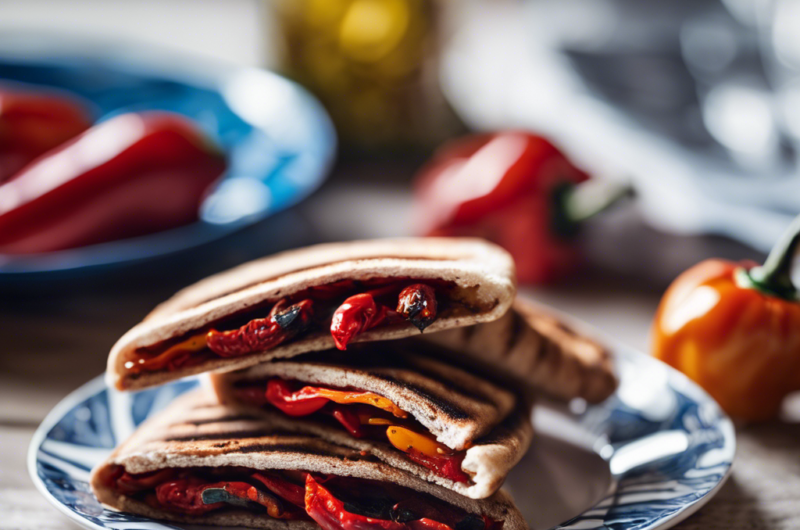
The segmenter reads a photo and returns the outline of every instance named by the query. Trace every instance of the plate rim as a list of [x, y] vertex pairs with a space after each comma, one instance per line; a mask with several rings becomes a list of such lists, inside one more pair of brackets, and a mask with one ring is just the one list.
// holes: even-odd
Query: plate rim
[[96, 394], [106, 388], [104, 373], [91, 379], [70, 393], [57, 403], [55, 407], [48, 413], [37, 428], [29, 444], [26, 457], [28, 473], [37, 491], [43, 495], [51, 504], [70, 519], [85, 528], [90, 528], [100, 530], [107, 530], [102, 527], [80, 516], [59, 501], [48, 489], [36, 471], [38, 461], [37, 454], [47, 435], [63, 416], [77, 404], [84, 399]]

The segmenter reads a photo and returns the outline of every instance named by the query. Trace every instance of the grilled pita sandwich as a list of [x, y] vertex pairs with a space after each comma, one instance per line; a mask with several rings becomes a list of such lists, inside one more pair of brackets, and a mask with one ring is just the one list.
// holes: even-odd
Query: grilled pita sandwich
[[499, 489], [508, 473], [524, 454], [532, 438], [529, 408], [518, 402], [511, 392], [450, 364], [411, 352], [406, 341], [365, 343], [345, 356], [335, 351], [320, 352], [295, 359], [265, 363], [242, 371], [211, 375], [211, 379], [220, 402], [252, 415], [261, 415], [288, 431], [309, 433], [374, 456], [392, 466], [471, 498], [487, 498]]
[[156, 308], [145, 320], [126, 333], [111, 349], [107, 372], [109, 384], [119, 389], [138, 389], [206, 371], [232, 371], [270, 360], [336, 347], [344, 350], [350, 342], [403, 338], [425, 331], [434, 331], [494, 320], [505, 313], [513, 300], [515, 285], [513, 260], [503, 249], [480, 240], [460, 239], [406, 238], [319, 245], [258, 260], [211, 277], [185, 289]]
[[180, 397], [165, 411], [145, 423], [103, 463], [92, 472], [91, 485], [96, 496], [104, 504], [123, 511], [153, 518], [188, 523], [288, 530], [322, 528], [329, 530], [348, 528], [463, 530], [524, 530], [526, 526], [519, 512], [506, 494], [500, 492], [485, 500], [472, 500], [389, 465], [368, 454], [313, 436], [287, 432], [263, 418], [249, 417], [217, 403], [208, 393], [198, 391]]
[[580, 333], [543, 308], [518, 298], [504, 316], [492, 322], [426, 335], [420, 340], [443, 346], [441, 354], [458, 357], [462, 364], [468, 358], [473, 368], [516, 381], [520, 387], [541, 391], [560, 399], [582, 398], [591, 403], [602, 402], [616, 390], [617, 382], [609, 350], [600, 343]]

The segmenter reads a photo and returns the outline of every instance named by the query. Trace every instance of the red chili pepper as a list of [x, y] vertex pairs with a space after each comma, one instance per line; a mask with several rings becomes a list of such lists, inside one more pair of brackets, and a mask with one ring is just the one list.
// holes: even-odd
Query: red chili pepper
[[190, 223], [197, 219], [200, 204], [210, 186], [225, 171], [224, 155], [184, 116], [162, 112], [120, 115], [93, 127], [78, 137], [47, 153], [0, 187], [0, 253], [20, 254], [53, 251], [146, 234]]
[[376, 303], [372, 295], [368, 293], [362, 293], [347, 298], [335, 311], [332, 320], [330, 330], [336, 346], [339, 350], [346, 350], [350, 341], [359, 334], [378, 325], [386, 319], [388, 312], [388, 307]]
[[414, 217], [422, 234], [434, 236], [472, 236], [486, 238], [502, 246], [511, 253], [516, 262], [518, 279], [524, 283], [544, 283], [566, 275], [579, 264], [579, 252], [572, 240], [580, 223], [629, 192], [628, 188], [609, 183], [604, 195], [594, 195], [591, 205], [576, 199], [580, 184], [588, 180], [589, 176], [573, 164], [548, 140], [526, 132], [510, 131], [462, 138], [442, 147], [416, 177]]
[[0, 183], [12, 177], [15, 173], [37, 157], [83, 132], [91, 126], [89, 113], [85, 105], [75, 98], [53, 93], [17, 90], [6, 88], [0, 88]]
[[208, 347], [215, 353], [223, 357], [235, 357], [272, 348], [308, 329], [313, 313], [313, 302], [307, 299], [285, 308], [286, 301], [282, 300], [276, 303], [268, 317], [261, 319], [254, 319], [237, 329], [221, 332], [214, 330], [209, 331], [206, 338]]
[[329, 400], [325, 398], [294, 392], [287, 381], [280, 379], [269, 379], [267, 386], [266, 397], [269, 402], [283, 412], [291, 416], [305, 416], [314, 413], [323, 407]]

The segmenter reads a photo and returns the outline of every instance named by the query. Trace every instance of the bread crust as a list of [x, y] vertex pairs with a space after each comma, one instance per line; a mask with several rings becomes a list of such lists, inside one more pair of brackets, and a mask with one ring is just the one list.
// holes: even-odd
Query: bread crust
[[602, 402], [616, 390], [617, 382], [610, 351], [600, 342], [583, 334], [566, 323], [552, 311], [521, 298], [516, 298], [509, 313], [494, 321], [473, 326], [424, 335], [420, 340], [444, 347], [443, 354], [460, 358], [469, 358], [472, 364], [498, 376], [512, 379], [520, 386], [530, 391], [541, 391], [559, 399], [583, 398], [590, 403]]

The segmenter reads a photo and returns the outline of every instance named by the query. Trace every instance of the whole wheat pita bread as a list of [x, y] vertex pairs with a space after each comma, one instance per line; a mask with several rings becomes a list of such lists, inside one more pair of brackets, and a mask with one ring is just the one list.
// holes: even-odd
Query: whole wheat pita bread
[[[274, 302], [309, 288], [339, 281], [390, 278], [453, 282], [453, 296], [467, 301], [475, 311], [469, 314], [442, 315], [426, 329], [426, 333], [495, 320], [507, 311], [515, 292], [514, 266], [511, 257], [499, 247], [477, 239], [410, 238], [364, 241], [320, 245], [282, 253], [246, 264], [203, 280], [181, 291], [158, 307], [139, 324], [126, 333], [112, 348], [108, 361], [107, 377], [110, 385], [120, 389], [140, 389], [201, 372], [237, 370], [266, 361], [334, 347], [333, 339], [327, 330], [319, 330], [270, 350], [233, 358], [215, 358], [197, 365], [172, 371], [144, 372], [138, 375], [127, 372], [124, 365], [130, 352], [189, 334], [193, 331], [252, 307]], [[408, 337], [420, 333], [410, 322], [370, 330], [358, 336], [355, 341], [368, 341]]]
[[617, 383], [610, 351], [601, 343], [575, 330], [551, 311], [518, 297], [507, 314], [492, 322], [424, 335], [418, 340], [443, 346], [442, 354], [458, 358], [462, 363], [468, 358], [474, 367], [500, 377], [510, 378], [528, 390], [542, 391], [556, 398], [567, 400], [578, 397], [592, 403], [602, 402], [615, 391]]
[[[406, 340], [365, 344], [341, 363], [342, 357], [338, 352], [327, 351], [308, 355], [300, 359], [266, 363], [238, 372], [211, 375], [211, 380], [220, 402], [237, 408], [251, 415], [265, 414], [288, 429], [311, 433], [356, 449], [367, 451], [384, 461], [471, 498], [486, 498], [498, 489], [509, 472], [525, 453], [533, 436], [529, 408], [516, 400], [512, 393], [495, 384], [454, 366], [434, 359], [408, 353]], [[436, 437], [438, 441], [456, 450], [466, 450], [462, 468], [472, 479], [468, 484], [449, 480], [414, 462], [386, 441], [380, 442], [355, 438], [338, 426], [319, 419], [288, 418], [272, 407], [254, 407], [238, 401], [234, 390], [237, 384], [256, 382], [266, 384], [266, 379], [276, 377], [308, 384], [364, 390], [383, 396], [408, 413]]]
[[150, 517], [188, 523], [292, 529], [316, 528], [312, 523], [284, 522], [238, 510], [214, 513], [199, 517], [186, 516], [155, 509], [140, 501], [117, 492], [101, 479], [110, 466], [122, 466], [130, 473], [138, 474], [166, 468], [220, 467], [229, 466], [263, 470], [298, 470], [388, 482], [431, 495], [468, 512], [504, 521], [505, 530], [524, 530], [526, 526], [519, 512], [505, 493], [501, 491], [485, 500], [473, 500], [426, 481], [355, 450], [312, 436], [289, 433], [263, 419], [246, 419], [237, 411], [219, 404], [207, 392], [195, 391], [179, 398], [166, 410], [143, 424], [132, 437], [117, 448], [107, 460], [94, 469], [90, 483], [95, 494], [102, 503], [117, 509]]

